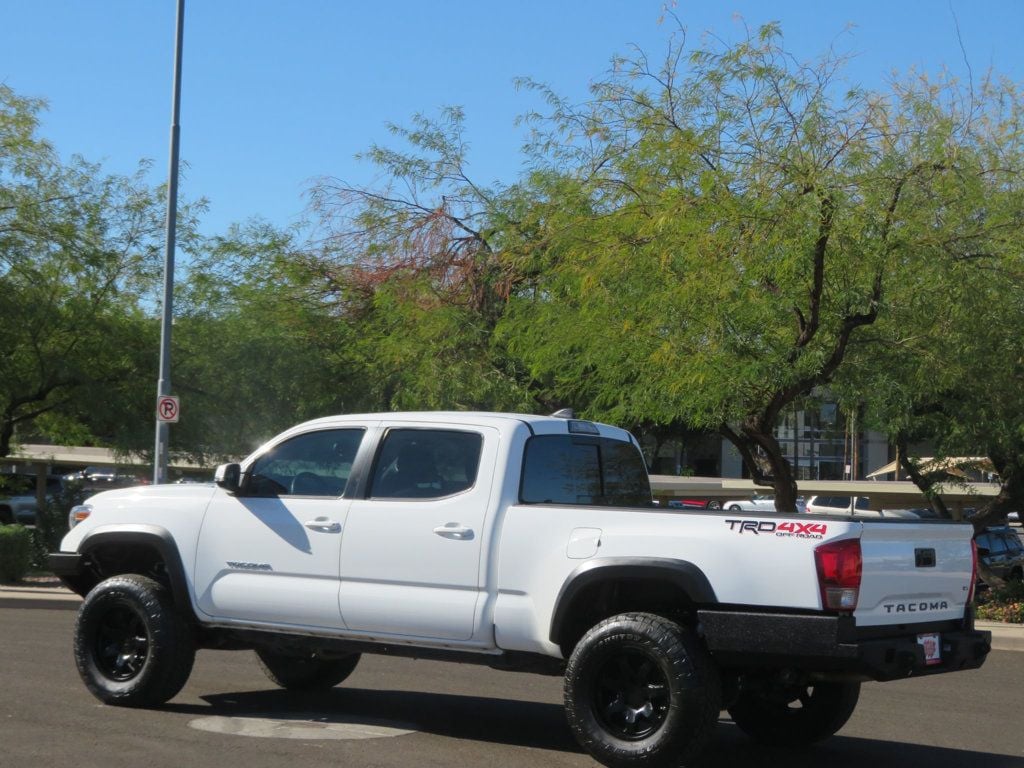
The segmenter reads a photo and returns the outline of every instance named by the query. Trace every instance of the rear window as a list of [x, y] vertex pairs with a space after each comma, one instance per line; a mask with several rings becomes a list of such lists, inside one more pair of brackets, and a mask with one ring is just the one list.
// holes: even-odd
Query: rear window
[[544, 435], [531, 437], [526, 446], [520, 498], [523, 503], [617, 506], [649, 506], [652, 498], [644, 460], [638, 449], [630, 443], [608, 438], [573, 435]]

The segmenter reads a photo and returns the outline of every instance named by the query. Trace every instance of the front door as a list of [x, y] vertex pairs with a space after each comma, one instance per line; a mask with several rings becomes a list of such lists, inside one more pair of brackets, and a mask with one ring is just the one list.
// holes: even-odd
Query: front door
[[208, 508], [199, 540], [196, 562], [195, 585], [199, 609], [210, 617], [259, 624], [263, 623], [330, 628], [344, 628], [339, 606], [338, 564], [349, 501], [341, 498], [366, 429], [357, 427], [311, 431], [283, 440], [255, 459], [245, 473], [241, 491], [235, 495], [219, 490]]

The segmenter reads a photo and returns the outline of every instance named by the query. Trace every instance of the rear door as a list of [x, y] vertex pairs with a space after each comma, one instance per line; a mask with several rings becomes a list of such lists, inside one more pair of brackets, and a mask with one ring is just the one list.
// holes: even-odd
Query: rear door
[[863, 572], [856, 616], [858, 626], [868, 626], [921, 623], [960, 619], [964, 616], [973, 567], [972, 545], [973, 528], [969, 524], [904, 522], [900, 519], [883, 522], [864, 522], [861, 540], [863, 563]]
[[493, 427], [431, 426], [418, 423], [383, 423], [384, 433], [373, 464], [368, 490], [350, 505], [341, 554], [341, 607], [348, 629], [378, 635], [399, 635], [436, 639], [467, 640], [473, 636], [482, 583], [481, 562], [484, 525], [491, 497], [499, 434]]

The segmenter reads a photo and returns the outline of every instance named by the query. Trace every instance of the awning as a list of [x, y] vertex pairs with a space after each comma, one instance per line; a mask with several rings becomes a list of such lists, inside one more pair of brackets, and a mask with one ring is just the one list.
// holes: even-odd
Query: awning
[[[926, 473], [939, 471], [959, 477], [965, 477], [966, 471], [973, 470], [988, 473], [995, 473], [991, 460], [986, 457], [949, 457], [936, 459], [932, 457], [921, 457], [912, 459], [921, 471]], [[867, 478], [873, 478], [897, 472], [899, 462], [895, 460], [866, 475]]]

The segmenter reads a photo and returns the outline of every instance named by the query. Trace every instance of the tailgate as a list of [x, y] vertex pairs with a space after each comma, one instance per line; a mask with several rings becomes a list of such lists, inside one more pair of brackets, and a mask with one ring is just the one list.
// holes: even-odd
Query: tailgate
[[973, 527], [968, 524], [950, 523], [892, 522], [865, 522], [861, 539], [863, 567], [858, 606], [854, 614], [859, 627], [918, 623], [963, 619], [968, 598], [973, 565], [972, 545]]

